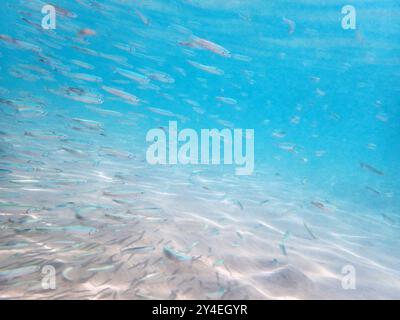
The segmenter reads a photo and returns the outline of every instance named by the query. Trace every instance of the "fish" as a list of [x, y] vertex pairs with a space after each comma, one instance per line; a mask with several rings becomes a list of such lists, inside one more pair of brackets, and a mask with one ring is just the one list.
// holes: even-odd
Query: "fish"
[[315, 155], [318, 157], [320, 157], [324, 156], [327, 151], [323, 150], [318, 150], [320, 151], [315, 151]]
[[38, 46], [34, 44], [24, 41], [16, 39], [4, 34], [0, 34], [0, 41], [3, 41], [7, 43], [18, 49], [33, 51], [33, 52], [38, 53], [42, 52], [42, 49]]
[[78, 101], [83, 103], [92, 104], [102, 104], [103, 102], [102, 96], [100, 95], [88, 92], [80, 88], [72, 87], [68, 87], [70, 88], [64, 88], [57, 90], [52, 89], [48, 89], [48, 91], [54, 94], [62, 96], [72, 100]]
[[86, 106], [86, 108], [103, 116], [112, 116], [121, 117], [122, 115], [122, 113], [117, 111], [106, 109], [98, 108], [90, 106]]
[[278, 130], [274, 130], [272, 133], [272, 135], [273, 137], [282, 138], [286, 136], [286, 132], [284, 131]]
[[157, 272], [152, 272], [154, 273], [146, 274], [142, 277], [136, 280], [135, 283], [136, 284], [138, 283], [152, 278], [161, 277], [161, 274]]
[[81, 225], [70, 225], [68, 226], [47, 226], [37, 227], [33, 230], [40, 232], [51, 232], [49, 231], [59, 232], [68, 231], [66, 232], [76, 233], [91, 234], [96, 232], [98, 230], [94, 227], [87, 226]]
[[190, 261], [192, 260], [192, 256], [187, 255], [181, 252], [177, 251], [171, 247], [169, 246], [164, 246], [163, 251], [167, 258], [178, 261]]
[[380, 113], [376, 115], [376, 118], [379, 120], [383, 122], [387, 122], [389, 119], [388, 115], [384, 113]]
[[52, 6], [56, 9], [56, 13], [61, 15], [62, 16], [70, 18], [76, 18], [77, 16], [78, 15], [73, 12], [59, 6], [52, 4]]
[[72, 155], [80, 157], [86, 157], [88, 155], [87, 153], [83, 151], [78, 149], [74, 149], [67, 147], [63, 147], [59, 150], [62, 150]]
[[133, 46], [123, 43], [114, 43], [113, 45], [114, 47], [129, 53], [133, 53], [136, 52], [136, 48]]
[[145, 75], [132, 71], [119, 68], [116, 68], [115, 71], [117, 73], [140, 84], [147, 84], [150, 82], [150, 78]]
[[208, 234], [212, 236], [216, 236], [220, 234], [220, 232], [218, 228], [214, 227], [215, 228], [211, 228], [208, 233]]
[[377, 190], [371, 187], [367, 186], [366, 185], [365, 189], [377, 195], [378, 195], [382, 194]]
[[86, 62], [79, 60], [75, 59], [71, 59], [71, 62], [76, 65], [85, 69], [92, 70], [95, 68], [94, 66]]
[[236, 203], [241, 210], [244, 210], [244, 208], [242, 204], [238, 199], [236, 202]]
[[78, 35], [83, 36], [94, 36], [96, 35], [96, 31], [92, 29], [88, 28], [85, 28], [81, 29], [78, 33]]
[[252, 60], [252, 58], [251, 57], [239, 54], [232, 54], [232, 58], [239, 61], [247, 62], [251, 62]]
[[225, 289], [221, 287], [221, 288], [214, 292], [208, 293], [207, 296], [206, 294], [207, 298], [212, 299], [220, 299], [225, 295], [226, 291]]
[[115, 269], [115, 265], [111, 264], [107, 264], [105, 265], [104, 265], [96, 267], [92, 267], [87, 269], [88, 272], [96, 272], [113, 271]]
[[[389, 30], [387, 39], [370, 39], [366, 46], [357, 46], [359, 55], [345, 57], [353, 36], [357, 39], [357, 32], [340, 32], [340, 25], [322, 40], [321, 17], [306, 15], [298, 5], [279, 13], [276, 4], [202, 0], [164, 1], [89, 0], [57, 1], [57, 30], [43, 30], [40, 0], [5, 1], [6, 22], [16, 22], [0, 33], [0, 265], [0, 299], [131, 299], [150, 299], [308, 298], [314, 295], [312, 284], [295, 267], [287, 271], [285, 265], [313, 258], [329, 270], [337, 267], [323, 248], [339, 246], [354, 263], [360, 265], [369, 261], [358, 255], [363, 244], [377, 244], [370, 251], [370, 261], [380, 261], [379, 271], [394, 275], [398, 229], [400, 225], [396, 160], [397, 117], [395, 80], [400, 75], [396, 68], [398, 46], [390, 41], [395, 32]], [[166, 165], [149, 165], [148, 157], [153, 150], [154, 157], [177, 151], [179, 159], [197, 139], [181, 141], [184, 133], [228, 130], [235, 134], [247, 127], [254, 129], [258, 140], [255, 151], [249, 140], [237, 141], [217, 137], [190, 151], [190, 156], [212, 155], [232, 164], [217, 166], [184, 166], [172, 164], [175, 157], [167, 154]], [[245, 161], [244, 151], [256, 157], [254, 175], [239, 177], [230, 171]], [[55, 265], [57, 290], [43, 290], [41, 266]], [[167, 124], [172, 118], [187, 127], [175, 145]], [[383, 295], [395, 295], [386, 276], [381, 282], [371, 278], [371, 289], [376, 284]], [[153, 127], [161, 135], [150, 145], [145, 136]], [[312, 277], [316, 284], [336, 285], [322, 277]], [[334, 199], [341, 208], [331, 215], [334, 206], [327, 199]], [[367, 78], [365, 70], [380, 70]], [[352, 101], [356, 104], [354, 110], [345, 107]]]
[[155, 247], [153, 246], [139, 246], [137, 247], [129, 247], [121, 249], [121, 253], [144, 253], [149, 252], [155, 250]]
[[110, 299], [110, 295], [111, 296], [117, 292], [109, 288], [106, 288], [98, 292], [97, 293], [95, 297], [96, 300], [106, 299]]
[[214, 268], [216, 266], [224, 265], [224, 259], [217, 259], [213, 264]]
[[14, 240], [11, 240], [6, 243], [1, 245], [0, 246], [0, 250], [10, 250], [14, 249], [25, 248], [29, 246], [29, 243], [27, 242], [18, 242]]
[[322, 97], [326, 95], [326, 92], [322, 90], [319, 88], [318, 87], [315, 91], [318, 96]]
[[376, 144], [372, 143], [369, 143], [367, 146], [367, 148], [371, 150], [375, 150], [376, 148]]
[[217, 100], [226, 104], [232, 105], [236, 105], [237, 103], [237, 101], [235, 99], [227, 97], [219, 96], [216, 97]]
[[194, 48], [199, 48], [207, 50], [212, 52], [218, 55], [228, 58], [230, 58], [232, 55], [229, 50], [211, 41], [195, 36], [193, 36], [191, 40], [188, 42], [180, 42], [178, 43], [182, 46], [186, 46]]
[[317, 239], [317, 238], [312, 232], [305, 222], [303, 222], [303, 224], [305, 228], [310, 235], [313, 239]]
[[384, 174], [383, 172], [375, 168], [370, 165], [363, 162], [361, 162], [359, 163], [361, 168], [365, 169], [373, 173], [378, 175], [383, 176]]
[[312, 201], [311, 204], [318, 208], [322, 210], [325, 210], [326, 209], [324, 204], [320, 202], [316, 201]]
[[101, 77], [89, 74], [81, 73], [66, 73], [65, 75], [71, 78], [84, 81], [99, 83], [103, 82], [103, 80]]
[[395, 220], [390, 217], [387, 215], [382, 213], [381, 215], [384, 221], [388, 224], [392, 226], [395, 225]]
[[287, 24], [287, 25], [289, 29], [288, 31], [289, 35], [293, 34], [295, 31], [296, 27], [296, 23], [292, 20], [288, 19], [284, 17], [283, 20], [284, 23]]
[[323, 201], [325, 202], [317, 201], [311, 201], [310, 203], [314, 206], [323, 211], [329, 212], [333, 212], [337, 210], [337, 207], [333, 204], [331, 203], [327, 200]]
[[224, 71], [214, 66], [211, 66], [198, 63], [194, 61], [188, 60], [188, 63], [195, 67], [196, 68], [202, 70], [211, 74], [219, 75], [223, 75], [224, 73]]
[[[23, 204], [19, 204], [14, 202], [9, 202], [1, 201], [0, 199], [0, 209], [5, 208], [14, 208], [27, 209], [32, 208], [31, 206]], [[33, 182], [39, 182], [36, 180], [25, 180], [25, 182], [29, 183], [29, 184]], [[14, 180], [14, 182], [17, 181], [18, 183], [18, 180]]]
[[103, 129], [102, 124], [96, 121], [92, 120], [85, 119], [79, 118], [73, 118], [72, 121], [76, 122], [85, 127], [89, 129], [95, 130], [99, 130]]
[[147, 109], [154, 113], [155, 113], [169, 117], [176, 117], [176, 115], [170, 111], [158, 108], [152, 107], [148, 107]]
[[164, 83], [171, 84], [175, 82], [175, 79], [167, 73], [149, 69], [139, 69], [139, 71], [143, 73], [149, 78], [153, 80], [158, 81]]
[[109, 93], [119, 97], [123, 99], [127, 102], [131, 104], [136, 105], [138, 104], [140, 100], [134, 95], [126, 92], [122, 90], [106, 86], [105, 87], [104, 85], [100, 87], [105, 91]]
[[[132, 159], [134, 156], [129, 152], [122, 150], [117, 150], [112, 148], [102, 147], [99, 152], [99, 155], [105, 155], [115, 157], [123, 158], [128, 159]], [[109, 191], [105, 191], [104, 190], [103, 195], [112, 196], [113, 193], [107, 192]], [[137, 193], [132, 193], [132, 195], [137, 196], [140, 194], [142, 194], [145, 192], [139, 192]], [[122, 193], [115, 193], [116, 197], [118, 197], [122, 195]]]
[[134, 11], [135, 13], [140, 19], [143, 23], [143, 24], [148, 25], [150, 24], [150, 20], [141, 12], [137, 9], [135, 7]]
[[279, 142], [278, 147], [281, 149], [285, 151], [296, 153], [296, 145], [293, 143], [285, 142], [287, 143], [280, 143]]
[[283, 255], [287, 256], [287, 253], [285, 244], [286, 240], [290, 237], [290, 232], [288, 231], [286, 231], [283, 236], [279, 245], [279, 246], [281, 250]]
[[32, 266], [19, 267], [19, 268], [4, 270], [0, 270], [0, 282], [2, 282], [10, 280], [16, 278], [34, 273], [39, 271], [39, 266], [37, 265], [30, 265]]

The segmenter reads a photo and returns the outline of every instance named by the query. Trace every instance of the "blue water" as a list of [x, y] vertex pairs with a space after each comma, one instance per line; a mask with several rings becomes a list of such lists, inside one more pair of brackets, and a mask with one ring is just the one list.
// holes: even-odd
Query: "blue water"
[[[299, 231], [291, 224], [305, 221], [316, 229], [321, 228], [318, 236], [335, 243], [333, 236], [347, 235], [356, 237], [341, 248], [355, 253], [344, 262], [328, 268], [338, 279], [323, 280], [300, 262], [280, 253], [278, 243], [281, 235], [256, 235], [264, 241], [276, 240], [277, 259], [304, 273], [321, 290], [273, 291], [258, 288], [257, 270], [243, 268], [243, 275], [250, 277], [257, 294], [250, 290], [247, 298], [337, 298], [392, 298], [398, 294], [399, 277], [400, 175], [398, 170], [400, 157], [399, 87], [400, 73], [400, 4], [396, 0], [374, 1], [350, 1], [356, 10], [356, 29], [343, 29], [341, 8], [348, 3], [341, 1], [244, 1], [198, 0], [162, 1], [84, 0], [51, 2], [56, 6], [56, 29], [47, 31], [42, 28], [42, 1], [5, 1], [1, 3], [0, 35], [0, 197], [4, 205], [0, 238], [5, 250], [0, 251], [1, 271], [26, 265], [6, 243], [19, 240], [20, 234], [13, 229], [22, 227], [6, 221], [7, 214], [19, 216], [24, 212], [34, 212], [36, 218], [51, 221], [53, 226], [65, 225], [65, 212], [56, 210], [70, 202], [77, 208], [87, 205], [114, 209], [115, 203], [98, 198], [109, 188], [147, 193], [146, 203], [168, 206], [167, 216], [184, 219], [188, 210], [200, 210], [208, 220], [215, 210], [227, 211], [227, 204], [241, 203], [225, 215], [249, 222], [264, 218], [283, 233], [289, 231], [295, 239]], [[173, 119], [181, 128], [254, 129], [254, 173], [250, 176], [234, 176], [235, 165], [206, 166], [164, 165], [152, 166], [146, 163], [146, 133], [153, 128], [166, 127]], [[376, 279], [370, 283], [359, 279], [361, 288], [354, 291], [340, 290], [340, 267], [346, 263], [354, 264], [363, 276], [366, 260], [382, 264]], [[1, 297], [35, 297], [42, 292], [22, 293], [9, 288], [18, 277], [4, 276], [5, 282], [0, 282]], [[277, 202], [271, 209], [277, 216], [271, 220], [251, 207], [272, 196]], [[152, 298], [156, 292], [149, 289], [149, 294], [109, 295], [114, 298]], [[137, 103], [110, 92], [110, 88], [134, 95]], [[322, 249], [321, 256], [312, 255], [311, 261], [329, 266]], [[201, 184], [206, 195], [185, 185], [189, 180]], [[200, 288], [192, 296], [182, 293], [177, 298], [205, 298]], [[120, 73], [121, 69], [135, 72], [141, 80], [128, 78]], [[226, 289], [217, 298], [244, 298], [233, 295]], [[243, 251], [262, 257], [256, 245]], [[210, 41], [211, 47], [196, 45], [196, 38]], [[237, 222], [236, 227], [252, 234], [257, 232]], [[133, 204], [125, 204], [114, 210], [128, 212]], [[214, 74], [196, 67], [196, 63], [213, 68]], [[44, 239], [28, 233], [27, 238], [36, 243]], [[367, 247], [371, 250], [363, 261], [359, 254]], [[54, 238], [67, 240], [70, 229]], [[232, 243], [228, 235], [220, 239], [221, 243]], [[70, 266], [68, 257], [63, 257], [64, 268]], [[286, 218], [289, 211], [302, 217]], [[233, 98], [226, 104], [217, 97]], [[298, 250], [299, 256], [307, 257], [307, 251]], [[146, 245], [155, 243], [149, 234]], [[102, 224], [93, 217], [93, 225]], [[159, 270], [164, 276], [171, 270]], [[54, 212], [55, 219], [45, 210]], [[160, 224], [161, 231], [169, 228]]]

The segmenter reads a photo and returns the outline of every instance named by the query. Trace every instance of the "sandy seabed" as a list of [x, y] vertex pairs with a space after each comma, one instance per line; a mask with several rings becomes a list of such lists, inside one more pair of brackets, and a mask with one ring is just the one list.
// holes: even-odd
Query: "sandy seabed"
[[[15, 181], [2, 181], [0, 251], [0, 297], [4, 299], [234, 299], [339, 299], [396, 298], [400, 297], [399, 245], [399, 225], [367, 211], [360, 212], [337, 199], [329, 199], [334, 205], [319, 207], [312, 203], [316, 195], [288, 184], [278, 178], [271, 182], [260, 175], [240, 177], [228, 172], [169, 166], [150, 166], [138, 159], [107, 157], [95, 165], [88, 159], [80, 159], [78, 165], [66, 151], [61, 150], [39, 170], [30, 172], [14, 170]], [[55, 289], [43, 290], [44, 267], [49, 265], [55, 268]], [[355, 289], [343, 289], [342, 282], [347, 266], [355, 269]], [[54, 170], [63, 162], [63, 172]]]

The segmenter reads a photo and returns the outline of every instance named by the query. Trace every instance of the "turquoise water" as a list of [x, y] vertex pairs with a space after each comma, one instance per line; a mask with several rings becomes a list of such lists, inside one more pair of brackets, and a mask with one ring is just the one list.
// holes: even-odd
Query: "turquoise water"
[[[119, 299], [158, 298], [170, 299], [325, 298], [398, 298], [400, 293], [400, 237], [399, 110], [400, 6], [397, 1], [272, 1], [122, 1], [56, 1], [56, 29], [46, 30], [42, 28], [42, 1], [17, 0], [1, 3], [0, 42], [1, 75], [0, 82], [0, 297], [5, 298], [112, 298]], [[150, 165], [146, 158], [148, 130], [161, 127], [166, 133], [170, 121], [177, 121], [179, 129], [246, 129], [254, 129], [254, 171], [248, 176], [235, 175], [235, 165]], [[45, 291], [41, 286], [42, 274], [37, 270], [51, 264], [56, 270], [57, 289]], [[356, 29], [343, 29], [341, 8], [350, 3], [356, 10]], [[355, 289], [343, 289], [343, 266], [354, 265], [357, 280]]]

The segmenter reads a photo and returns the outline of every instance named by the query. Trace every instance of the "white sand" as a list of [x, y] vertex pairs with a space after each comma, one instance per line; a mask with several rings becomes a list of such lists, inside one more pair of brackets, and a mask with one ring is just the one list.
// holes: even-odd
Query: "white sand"
[[[41, 286], [42, 275], [39, 271], [0, 282], [0, 298], [123, 299], [336, 299], [396, 298], [400, 297], [399, 244], [399, 225], [390, 223], [372, 211], [360, 211], [335, 199], [329, 199], [333, 205], [327, 211], [310, 204], [315, 199], [327, 196], [285, 183], [274, 177], [268, 182], [268, 176], [239, 177], [215, 168], [199, 168], [162, 166], [150, 167], [144, 161], [109, 157], [109, 161], [103, 161], [97, 166], [81, 161], [79, 167], [72, 163], [64, 165], [63, 174], [50, 171], [56, 164], [51, 162], [39, 172], [23, 173], [24, 179], [39, 179], [43, 186], [22, 186], [25, 195], [16, 202], [37, 208], [28, 210], [15, 207], [2, 208], [2, 223], [1, 242], [3, 246], [9, 241], [28, 242], [21, 248], [4, 247], [0, 250], [0, 271], [32, 265], [53, 265], [57, 270], [55, 290], [43, 290]], [[347, 265], [354, 266], [356, 273], [356, 290], [342, 289], [342, 268]], [[193, 261], [177, 261], [168, 257], [162, 250], [167, 245], [191, 257]], [[10, 192], [20, 190], [21, 185], [3, 184], [3, 191]], [[58, 181], [56, 187], [44, 183], [45, 179]], [[142, 247], [146, 247], [124, 253], [123, 248]], [[16, 233], [14, 229], [32, 228]], [[52, 227], [71, 226], [65, 230]], [[80, 184], [71, 183], [72, 178], [78, 180]], [[25, 221], [17, 220], [25, 216], [30, 218]], [[283, 254], [282, 241], [287, 255]], [[286, 231], [290, 235], [283, 240]], [[97, 228], [94, 233], [89, 227]]]

